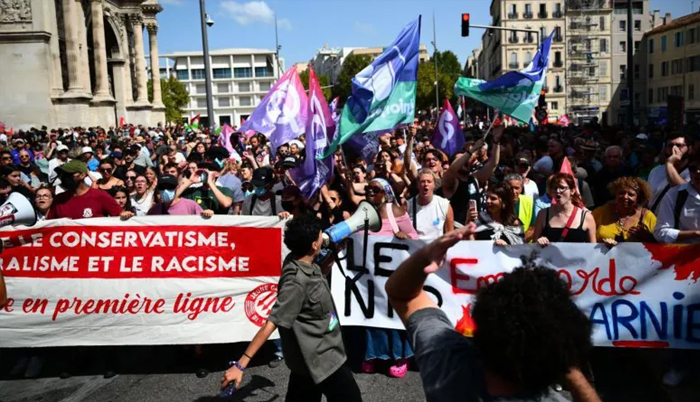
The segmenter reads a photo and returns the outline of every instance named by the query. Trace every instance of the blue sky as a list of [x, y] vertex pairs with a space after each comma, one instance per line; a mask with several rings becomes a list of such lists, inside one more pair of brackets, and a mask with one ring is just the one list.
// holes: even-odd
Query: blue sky
[[[432, 54], [433, 11], [435, 15], [438, 50], [453, 50], [463, 65], [468, 55], [479, 45], [481, 30], [472, 29], [470, 38], [462, 38], [460, 24], [461, 13], [470, 12], [472, 24], [487, 25], [490, 21], [488, 8], [492, 0], [267, 0], [263, 1], [233, 0], [207, 0], [207, 11], [216, 24], [209, 31], [209, 49], [234, 48], [254, 48], [275, 49], [274, 12], [278, 18], [281, 55], [289, 68], [293, 63], [309, 61], [315, 54], [317, 49], [327, 44], [331, 47], [358, 46], [383, 46], [389, 44], [405, 24], [422, 14], [421, 43], [426, 45]], [[199, 0], [159, 0], [165, 10], [158, 15], [159, 25], [159, 52], [163, 54], [179, 51], [189, 51], [200, 50], [202, 46], [199, 19]], [[662, 14], [670, 11], [674, 18], [691, 12], [691, 0], [651, 0], [650, 9], [660, 9]], [[696, 11], [700, 6], [700, 0], [695, 0]]]

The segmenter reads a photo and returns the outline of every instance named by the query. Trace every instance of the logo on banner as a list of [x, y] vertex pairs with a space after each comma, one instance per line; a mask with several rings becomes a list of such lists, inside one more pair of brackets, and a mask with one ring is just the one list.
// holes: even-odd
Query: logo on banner
[[268, 318], [272, 307], [277, 299], [277, 284], [272, 283], [268, 283], [259, 286], [249, 293], [246, 298], [244, 305], [245, 314], [252, 323], [260, 327], [264, 325]]
[[452, 114], [448, 113], [443, 113], [440, 119], [438, 126], [440, 131], [442, 135], [442, 141], [441, 148], [446, 149], [449, 141], [454, 134], [454, 128], [450, 123], [453, 119]]

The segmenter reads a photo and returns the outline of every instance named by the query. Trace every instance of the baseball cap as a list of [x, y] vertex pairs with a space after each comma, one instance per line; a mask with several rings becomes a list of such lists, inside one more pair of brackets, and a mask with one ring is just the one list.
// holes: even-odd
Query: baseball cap
[[299, 160], [299, 159], [293, 156], [287, 156], [277, 164], [277, 168], [281, 167], [286, 168], [293, 168], [299, 166], [300, 161]]
[[263, 168], [258, 168], [254, 170], [251, 182], [255, 187], [264, 187], [265, 185], [273, 182], [273, 172], [270, 168], [266, 167], [261, 167]]
[[530, 163], [528, 159], [526, 158], [518, 158], [516, 161], [518, 165], [525, 165], [530, 166]]
[[87, 173], [88, 169], [87, 165], [83, 162], [77, 159], [74, 159], [56, 168], [55, 170], [59, 170], [63, 172], [71, 174], [78, 173]]
[[57, 152], [68, 151], [69, 151], [69, 149], [66, 145], [62, 144], [60, 145], [58, 145], [58, 147], [56, 149]]
[[122, 152], [114, 151], [110, 153], [109, 156], [114, 159], [122, 159], [123, 157], [123, 156]]
[[167, 174], [165, 175], [161, 175], [158, 179], [158, 183], [157, 188], [160, 190], [171, 190], [177, 188], [178, 182], [177, 178], [176, 177], [172, 175]]

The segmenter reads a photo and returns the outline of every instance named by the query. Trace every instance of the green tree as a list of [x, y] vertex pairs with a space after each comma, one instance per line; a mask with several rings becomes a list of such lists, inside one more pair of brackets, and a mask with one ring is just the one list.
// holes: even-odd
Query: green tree
[[[162, 101], [166, 108], [165, 114], [167, 122], [181, 122], [184, 111], [183, 108], [189, 103], [189, 94], [184, 84], [172, 76], [168, 79], [161, 79], [161, 93]], [[148, 93], [149, 101], [153, 102], [153, 87], [152, 80], [148, 80]]]
[[463, 69], [457, 57], [453, 52], [448, 50], [449, 51], [439, 52], [435, 53], [431, 62], [434, 63], [434, 59], [437, 58], [438, 64], [438, 69], [441, 74], [445, 73], [456, 81], [459, 77], [463, 75]]
[[342, 68], [332, 92], [334, 96], [341, 96], [342, 99], [346, 99], [352, 93], [352, 86], [351, 81], [355, 76], [372, 62], [372, 58], [367, 55], [349, 55], [343, 63]]
[[[330, 77], [323, 75], [317, 75], [317, 78], [322, 89], [323, 94], [327, 102], [330, 102], [332, 93], [330, 86]], [[309, 88], [309, 69], [303, 71], [303, 72], [299, 74], [301, 81], [305, 89], [308, 90]], [[322, 88], [327, 86], [328, 88]]]
[[[434, 62], [424, 62], [419, 64], [417, 76], [417, 85], [416, 104], [417, 110], [426, 110], [431, 107], [435, 107], [435, 73]], [[454, 92], [454, 86], [456, 82], [456, 78], [454, 78], [447, 73], [440, 71], [438, 77], [439, 103], [436, 107], [441, 107], [445, 97], [453, 100]]]

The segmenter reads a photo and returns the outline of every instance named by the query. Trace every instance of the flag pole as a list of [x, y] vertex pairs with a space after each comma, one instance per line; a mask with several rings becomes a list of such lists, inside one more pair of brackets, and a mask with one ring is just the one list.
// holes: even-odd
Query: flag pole
[[435, 13], [433, 9], [433, 44], [434, 48], [435, 80], [436, 112], [436, 121], [439, 115], [439, 86], [438, 67], [437, 54], [438, 52], [436, 39]]
[[488, 135], [493, 127], [494, 123], [496, 119], [495, 117], [491, 122], [490, 125], [488, 129], [482, 138], [483, 142], [484, 140], [485, 142]]

